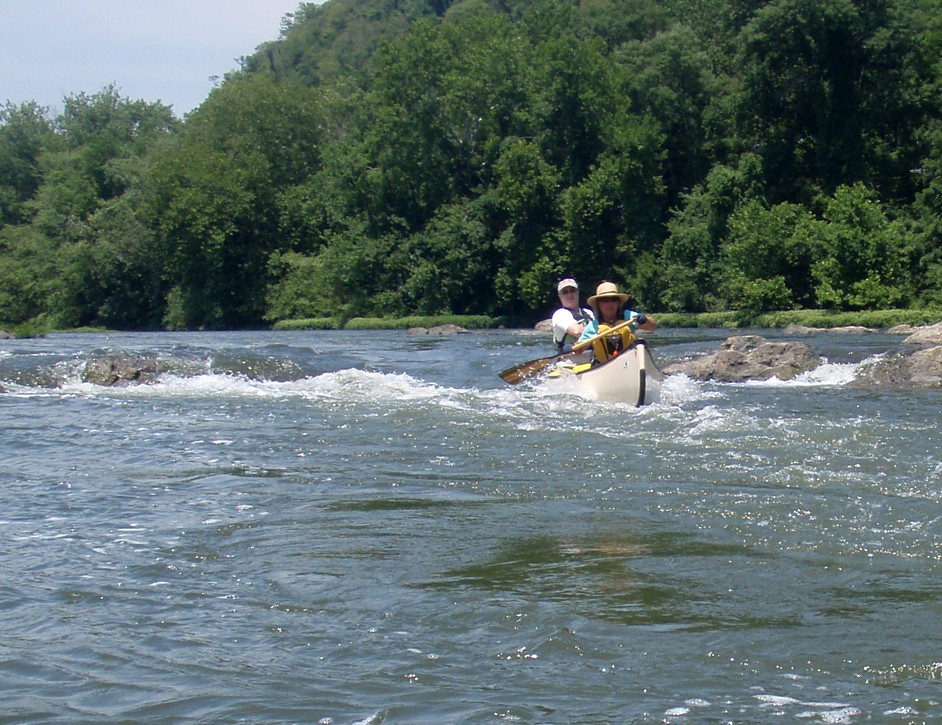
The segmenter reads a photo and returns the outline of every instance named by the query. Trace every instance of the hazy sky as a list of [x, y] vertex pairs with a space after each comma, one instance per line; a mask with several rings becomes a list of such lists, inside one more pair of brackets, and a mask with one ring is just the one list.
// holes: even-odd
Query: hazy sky
[[61, 111], [63, 97], [81, 92], [94, 95], [113, 82], [123, 97], [172, 105], [176, 115], [181, 117], [201, 103], [213, 87], [211, 76], [219, 76], [238, 68], [237, 58], [251, 54], [259, 44], [278, 38], [284, 14], [296, 11], [301, 0], [0, 0], [0, 104], [34, 101], [51, 108], [54, 115]]

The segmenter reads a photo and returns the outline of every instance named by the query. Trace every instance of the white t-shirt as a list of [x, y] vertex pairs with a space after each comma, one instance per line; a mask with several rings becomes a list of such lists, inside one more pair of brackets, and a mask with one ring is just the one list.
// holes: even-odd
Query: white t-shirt
[[[568, 327], [578, 320], [571, 310], [561, 307], [554, 312], [552, 319], [552, 324], [554, 339], [558, 346], [570, 342], [574, 342], [578, 339], [567, 334]], [[581, 308], [583, 317], [581, 321], [586, 322], [595, 318], [592, 310], [588, 308]]]

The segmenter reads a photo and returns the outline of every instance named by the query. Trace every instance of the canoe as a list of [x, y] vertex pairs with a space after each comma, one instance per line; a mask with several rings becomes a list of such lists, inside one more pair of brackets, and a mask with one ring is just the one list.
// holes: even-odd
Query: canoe
[[639, 339], [621, 353], [602, 364], [593, 366], [589, 363], [567, 366], [559, 365], [548, 376], [562, 379], [573, 375], [585, 389], [600, 401], [628, 403], [637, 406], [658, 402], [660, 395], [660, 389], [663, 375], [655, 363], [649, 351], [645, 340]]

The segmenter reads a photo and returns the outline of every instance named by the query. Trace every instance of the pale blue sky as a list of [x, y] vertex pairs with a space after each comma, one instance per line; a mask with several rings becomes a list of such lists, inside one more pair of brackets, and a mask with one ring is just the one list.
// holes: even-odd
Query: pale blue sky
[[251, 54], [259, 44], [279, 37], [283, 16], [296, 10], [301, 0], [0, 0], [0, 104], [34, 101], [51, 108], [54, 115], [61, 111], [63, 97], [81, 92], [93, 94], [113, 82], [124, 97], [172, 105], [176, 115], [181, 117], [201, 103], [213, 87], [211, 76], [219, 76], [238, 68], [237, 58]]

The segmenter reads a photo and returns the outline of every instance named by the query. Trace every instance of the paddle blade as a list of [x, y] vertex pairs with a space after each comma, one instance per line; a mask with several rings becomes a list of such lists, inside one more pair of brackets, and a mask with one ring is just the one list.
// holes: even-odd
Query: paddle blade
[[558, 360], [560, 356], [553, 356], [544, 358], [532, 360], [507, 369], [498, 374], [506, 382], [512, 384], [517, 384], [528, 378], [533, 376], [550, 366]]

